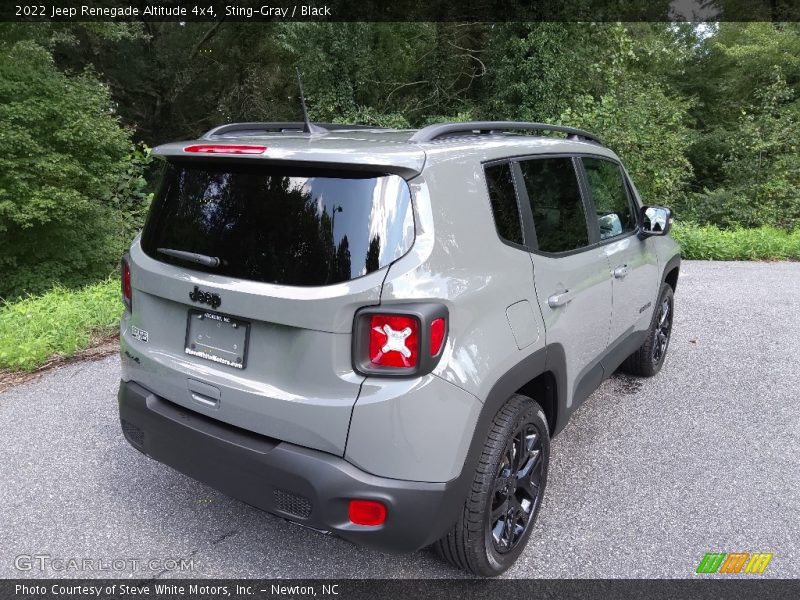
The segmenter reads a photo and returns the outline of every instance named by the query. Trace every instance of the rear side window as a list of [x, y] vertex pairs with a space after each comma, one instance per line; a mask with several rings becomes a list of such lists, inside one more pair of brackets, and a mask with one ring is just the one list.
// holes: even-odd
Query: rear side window
[[611, 238], [626, 232], [633, 231], [636, 227], [636, 221], [620, 167], [614, 162], [597, 158], [589, 158], [583, 157], [582, 161], [597, 213], [596, 217], [599, 227], [601, 240]]
[[[414, 241], [414, 222], [409, 188], [405, 180], [395, 175], [328, 172], [227, 163], [178, 162], [168, 164], [160, 189], [154, 201], [142, 235], [142, 249], [155, 260], [216, 274], [250, 280], [296, 286], [320, 286], [351, 280], [384, 267], [407, 252]], [[199, 264], [163, 250], [187, 252], [220, 259], [217, 267]]]
[[590, 244], [583, 202], [573, 162], [571, 158], [542, 158], [522, 161], [520, 164], [532, 212], [538, 247], [540, 251], [551, 253], [566, 252], [584, 247]]
[[522, 230], [520, 216], [510, 163], [487, 166], [485, 172], [494, 220], [499, 236], [505, 240], [518, 244], [523, 244]]

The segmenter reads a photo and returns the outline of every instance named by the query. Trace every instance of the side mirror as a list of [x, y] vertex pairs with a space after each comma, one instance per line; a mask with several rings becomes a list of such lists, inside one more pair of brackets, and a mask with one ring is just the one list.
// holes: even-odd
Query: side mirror
[[670, 209], [664, 207], [654, 206], [646, 206], [641, 209], [640, 221], [641, 223], [639, 234], [640, 239], [653, 236], [663, 236], [668, 234], [672, 225], [672, 217]]
[[614, 213], [609, 213], [609, 214], [598, 216], [598, 222], [600, 229], [600, 236], [601, 240], [621, 234], [623, 230], [622, 222], [618, 214]]

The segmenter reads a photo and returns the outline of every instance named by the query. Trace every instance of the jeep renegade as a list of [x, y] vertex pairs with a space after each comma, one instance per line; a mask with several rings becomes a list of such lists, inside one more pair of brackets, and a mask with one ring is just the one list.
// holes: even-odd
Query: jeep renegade
[[120, 418], [125, 438], [141, 452], [247, 503], [295, 522], [385, 551], [406, 552], [434, 544], [443, 557], [458, 567], [486, 577], [504, 572], [523, 551], [537, 517], [546, 486], [551, 439], [589, 395], [620, 366], [634, 375], [653, 376], [662, 368], [669, 343], [680, 260], [679, 248], [669, 236], [670, 210], [644, 205], [621, 161], [590, 132], [539, 123], [473, 122], [436, 124], [415, 131], [296, 123], [244, 123], [219, 126], [195, 141], [166, 144], [153, 151], [165, 160], [163, 177], [145, 225], [122, 261], [122, 290]]

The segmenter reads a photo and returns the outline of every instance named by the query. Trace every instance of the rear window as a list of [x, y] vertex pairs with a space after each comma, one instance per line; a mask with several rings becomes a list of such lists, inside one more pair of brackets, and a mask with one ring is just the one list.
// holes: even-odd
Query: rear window
[[[395, 175], [331, 172], [227, 163], [213, 164], [193, 162], [168, 164], [142, 234], [142, 248], [151, 257], [160, 261], [216, 274], [257, 281], [297, 286], [321, 286], [351, 280], [384, 267], [407, 252], [414, 241], [414, 227], [409, 188], [405, 180]], [[180, 256], [180, 252], [218, 259], [215, 267]]]

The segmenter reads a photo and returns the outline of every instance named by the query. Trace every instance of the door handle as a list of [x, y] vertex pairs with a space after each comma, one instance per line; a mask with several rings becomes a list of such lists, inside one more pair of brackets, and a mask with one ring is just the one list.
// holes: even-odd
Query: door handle
[[622, 279], [626, 277], [629, 273], [629, 269], [627, 265], [622, 265], [615, 268], [613, 272], [613, 276], [618, 279]]
[[563, 306], [570, 302], [574, 296], [567, 290], [563, 291], [552, 295], [548, 299], [548, 304], [551, 308], [555, 308]]

